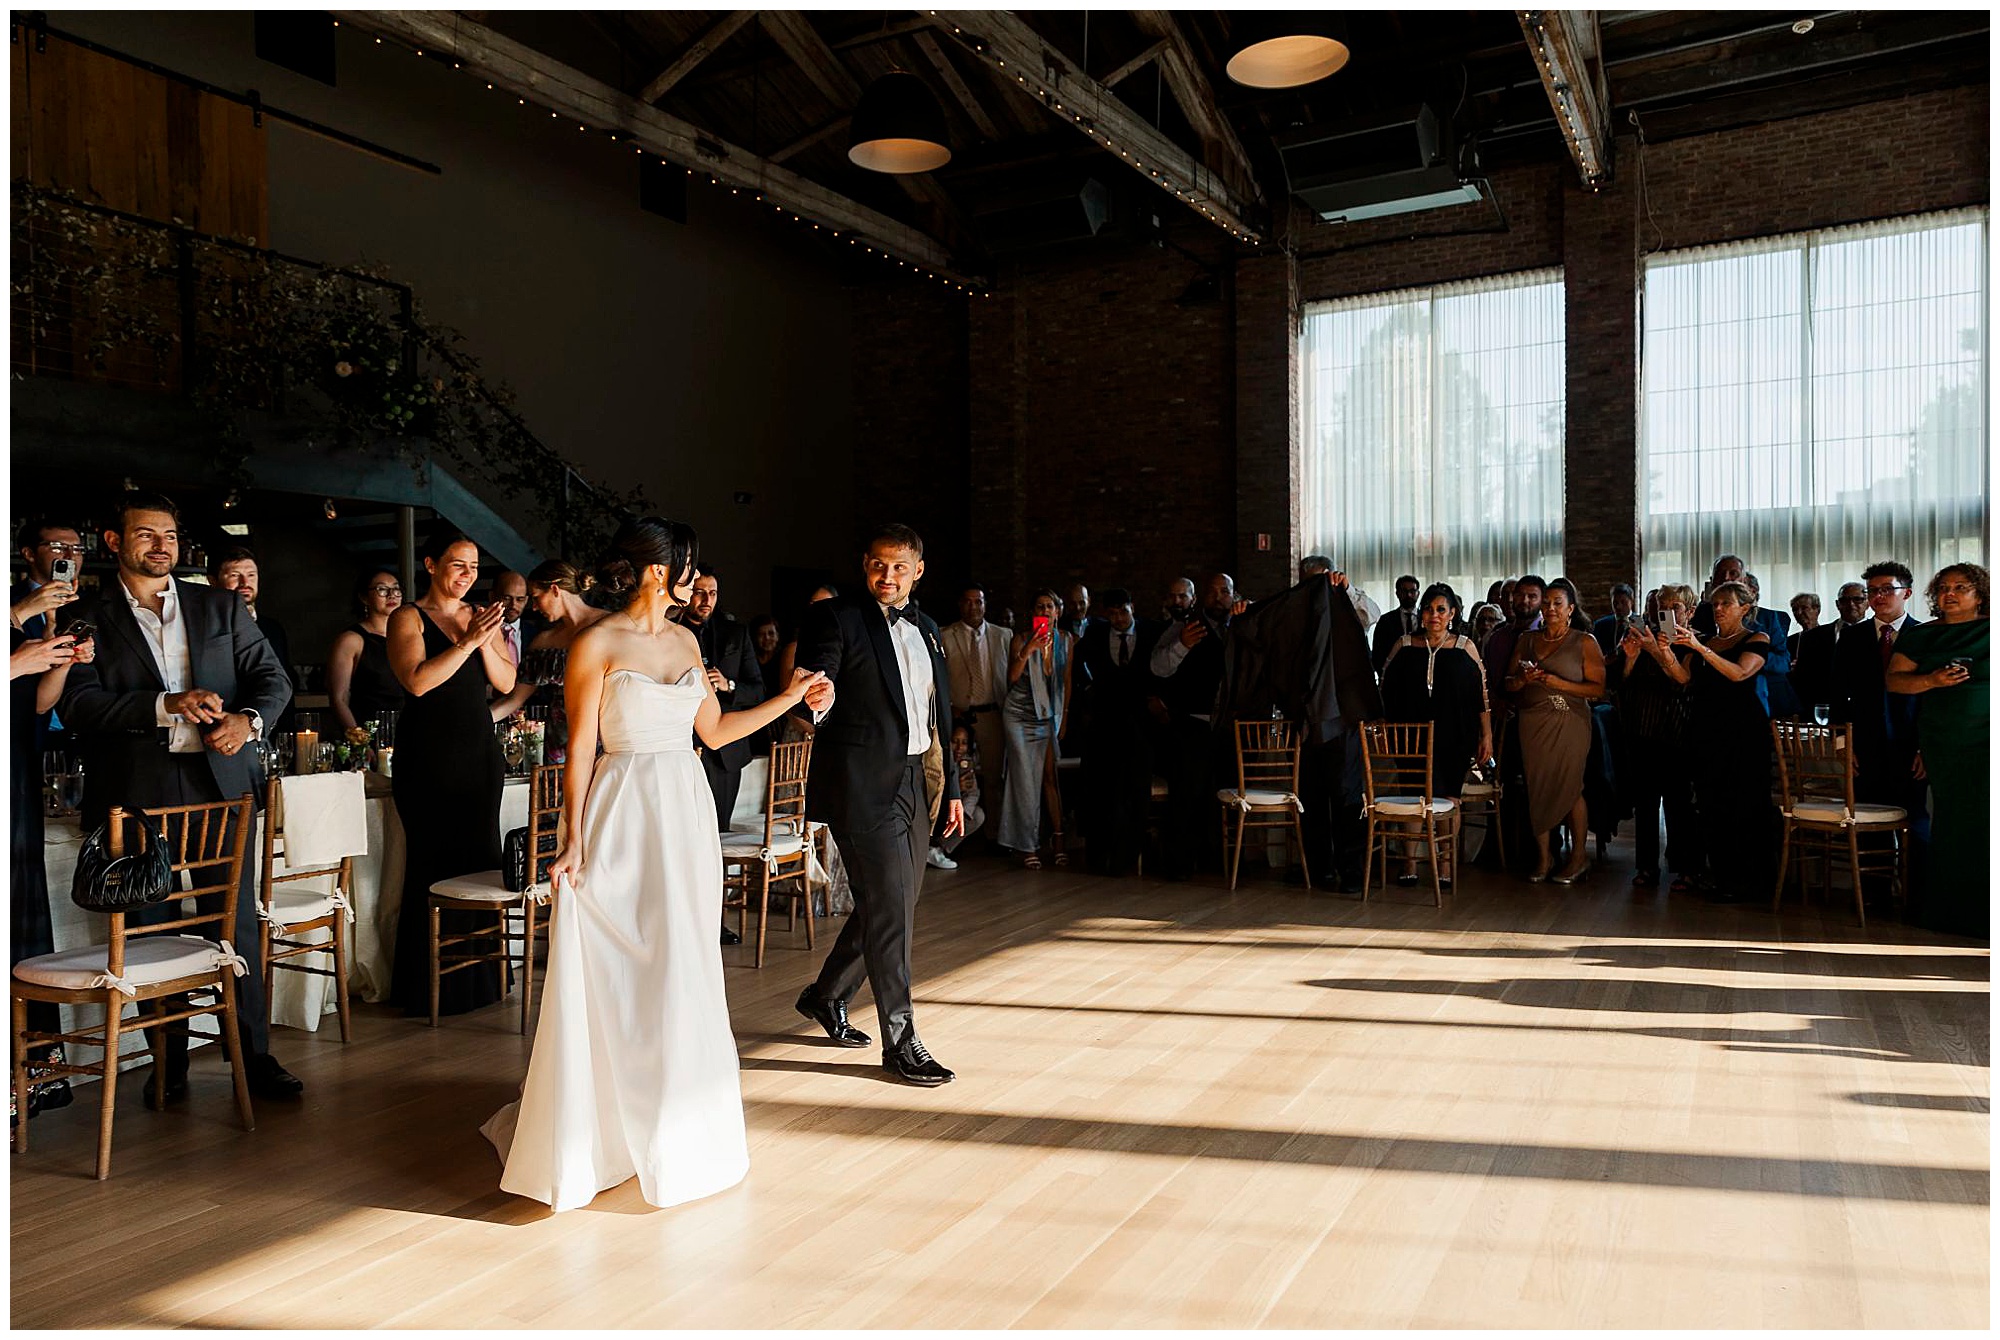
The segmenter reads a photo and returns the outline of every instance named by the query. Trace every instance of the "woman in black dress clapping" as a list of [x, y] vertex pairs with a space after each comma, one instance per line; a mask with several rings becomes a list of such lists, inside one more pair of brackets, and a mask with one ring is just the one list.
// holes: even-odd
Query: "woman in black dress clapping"
[[[462, 598], [478, 578], [478, 545], [464, 536], [446, 531], [427, 544], [423, 563], [431, 581], [422, 600], [399, 608], [388, 618], [389, 661], [407, 695], [400, 719], [393, 776], [395, 801], [406, 839], [405, 873], [392, 976], [392, 999], [408, 1013], [429, 1014], [428, 899], [432, 884], [451, 877], [500, 867], [499, 814], [503, 780], [502, 760], [487, 704], [488, 686], [504, 695], [514, 687], [516, 669], [499, 637], [504, 606], [471, 607]], [[464, 1013], [500, 999], [498, 963], [484, 963], [449, 974], [441, 980], [440, 1013]], [[476, 930], [470, 914], [445, 914], [441, 931], [447, 936]], [[475, 941], [465, 947], [474, 952], [495, 947]]]

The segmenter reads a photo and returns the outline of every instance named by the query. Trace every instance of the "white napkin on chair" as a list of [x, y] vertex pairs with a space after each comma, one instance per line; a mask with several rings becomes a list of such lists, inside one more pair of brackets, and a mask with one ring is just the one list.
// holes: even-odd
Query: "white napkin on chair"
[[338, 772], [300, 776], [287, 776], [279, 779], [278, 813], [268, 820], [281, 825], [285, 841], [284, 860], [288, 869], [305, 869], [333, 864], [345, 857], [367, 853], [364, 773]]

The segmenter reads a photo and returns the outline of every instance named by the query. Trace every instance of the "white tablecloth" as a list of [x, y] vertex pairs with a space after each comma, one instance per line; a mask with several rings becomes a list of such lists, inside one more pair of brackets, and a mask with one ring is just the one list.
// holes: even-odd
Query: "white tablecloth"
[[[367, 808], [368, 853], [355, 858], [350, 899], [356, 914], [349, 941], [349, 994], [374, 1003], [385, 999], [389, 992], [404, 871], [404, 838], [387, 779], [370, 774]], [[106, 942], [109, 919], [77, 907], [68, 895], [82, 838], [78, 819], [46, 819], [44, 857], [49, 887], [55, 949], [60, 950]], [[316, 1031], [323, 1016], [337, 1010], [332, 978], [281, 970], [276, 974], [270, 1020], [273, 1025]], [[529, 788], [525, 778], [509, 778], [503, 790], [498, 830], [501, 835], [527, 823]], [[247, 843], [245, 859], [261, 875], [261, 818]], [[100, 1019], [94, 1006], [81, 1013], [65, 1008], [63, 1025], [66, 1030]], [[135, 1033], [124, 1038], [120, 1053], [127, 1056], [146, 1050], [143, 1035]], [[197, 1019], [193, 1028], [214, 1033], [210, 1019]], [[300, 938], [326, 940], [329, 934], [322, 930]], [[297, 888], [326, 887], [318, 881], [304, 881]]]

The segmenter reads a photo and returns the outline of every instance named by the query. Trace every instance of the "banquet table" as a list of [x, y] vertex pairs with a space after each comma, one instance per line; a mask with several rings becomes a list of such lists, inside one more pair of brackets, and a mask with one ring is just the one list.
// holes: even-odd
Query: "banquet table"
[[[388, 778], [370, 772], [366, 778], [367, 852], [353, 860], [353, 880], [348, 895], [354, 914], [349, 941], [349, 988], [352, 996], [375, 1003], [386, 999], [389, 991], [404, 873], [404, 834], [397, 815]], [[108, 917], [78, 908], [67, 895], [83, 838], [79, 818], [51, 817], [45, 821], [44, 850], [56, 950], [106, 943], [110, 934]], [[316, 1032], [324, 1016], [337, 1010], [332, 978], [280, 970], [273, 985], [270, 1023]], [[527, 824], [529, 789], [526, 777], [508, 777], [503, 788], [498, 830], [500, 834]], [[98, 1007], [63, 1007], [64, 1031], [102, 1021]], [[121, 1039], [121, 1053], [128, 1068], [147, 1049], [143, 1033], [133, 1032]], [[246, 844], [245, 859], [261, 876], [262, 821], [261, 815]], [[215, 1025], [212, 1016], [192, 1020], [194, 1032], [214, 1037]], [[330, 941], [330, 934], [324, 930], [295, 936], [304, 941]], [[330, 888], [330, 881], [302, 881], [298, 888]], [[331, 967], [330, 956], [314, 966]]]

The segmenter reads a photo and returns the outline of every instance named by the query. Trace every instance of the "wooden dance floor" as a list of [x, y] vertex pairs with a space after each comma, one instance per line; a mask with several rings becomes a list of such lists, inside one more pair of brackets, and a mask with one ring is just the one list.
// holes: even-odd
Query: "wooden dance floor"
[[1631, 891], [1617, 845], [1610, 864], [1573, 890], [1472, 875], [1441, 913], [1400, 889], [1362, 904], [1287, 887], [1257, 868], [1240, 890], [1018, 870], [987, 858], [928, 878], [915, 956], [921, 1034], [960, 1080], [933, 1092], [886, 1082], [874, 1052], [833, 1049], [790, 1006], [817, 960], [781, 933], [763, 971], [732, 965], [728, 978], [742, 1064], [753, 1168], [739, 1188], [694, 1205], [654, 1212], [629, 1183], [564, 1216], [497, 1191], [498, 1162], [476, 1127], [515, 1092], [529, 1051], [506, 1005], [430, 1028], [363, 1006], [354, 1042], [278, 1030], [272, 1048], [309, 1086], [302, 1104], [262, 1104], [255, 1134], [237, 1129], [219, 1056], [197, 1054], [192, 1099], [164, 1115], [143, 1109], [137, 1073], [123, 1084], [112, 1180], [91, 1181], [96, 1089], [32, 1124], [33, 1150], [12, 1160], [12, 1322], [25, 1327], [1191, 1327], [1985, 1327], [1989, 1322], [1989, 955], [1894, 925], [1855, 926], [1852, 908], [1718, 908], [1659, 890]]

